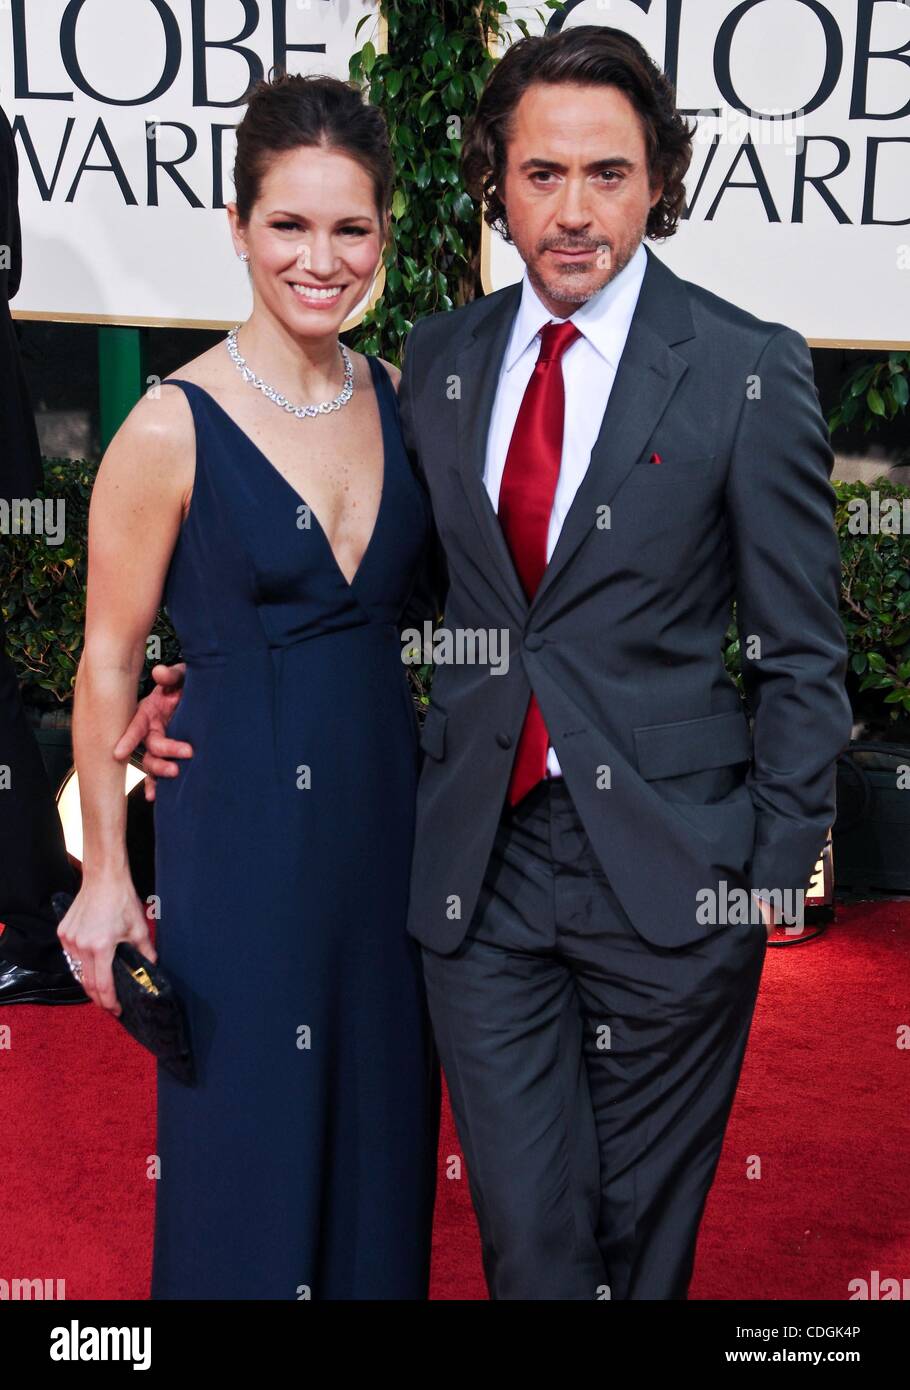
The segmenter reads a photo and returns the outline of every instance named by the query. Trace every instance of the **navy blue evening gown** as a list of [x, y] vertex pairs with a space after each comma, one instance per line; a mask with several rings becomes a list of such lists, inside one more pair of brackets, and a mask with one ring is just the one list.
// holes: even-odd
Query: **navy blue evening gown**
[[409, 464], [400, 433], [395, 392], [379, 359], [368, 358], [382, 422], [384, 478], [376, 528], [352, 583], [346, 582], [314, 513], [262, 451], [204, 388], [176, 378], [193, 411], [197, 446], [194, 490], [168, 572], [164, 597], [188, 666], [184, 692], [168, 733], [193, 744], [195, 753], [174, 779], [159, 779], [155, 804], [158, 959], [185, 1001], [200, 1080], [190, 1089], [158, 1067], [158, 1179], [151, 1297], [162, 1299], [425, 1299], [435, 1178], [439, 1074], [425, 1004], [418, 944], [405, 933], [418, 763], [417, 725], [400, 650], [399, 622], [429, 535], [429, 503]]

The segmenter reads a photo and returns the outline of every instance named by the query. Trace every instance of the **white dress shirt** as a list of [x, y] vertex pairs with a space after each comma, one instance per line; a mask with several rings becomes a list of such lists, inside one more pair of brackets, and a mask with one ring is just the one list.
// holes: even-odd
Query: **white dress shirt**
[[[562, 358], [565, 399], [564, 431], [561, 464], [549, 525], [546, 556], [549, 563], [567, 513], [589, 465], [591, 451], [598, 435], [637, 302], [647, 263], [645, 245], [641, 243], [623, 270], [569, 317], [584, 336], [567, 348]], [[520, 303], [502, 362], [492, 413], [485, 460], [484, 482], [494, 510], [498, 511], [498, 498], [507, 455], [518, 412], [540, 351], [539, 331], [549, 321], [557, 321], [535, 293], [525, 269]], [[548, 748], [547, 769], [550, 776], [562, 775], [553, 747]]]

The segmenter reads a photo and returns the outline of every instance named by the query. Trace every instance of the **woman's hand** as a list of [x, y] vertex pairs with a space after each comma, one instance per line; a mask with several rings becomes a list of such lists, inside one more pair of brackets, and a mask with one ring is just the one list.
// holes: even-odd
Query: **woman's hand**
[[191, 744], [166, 738], [166, 727], [182, 696], [185, 673], [185, 663], [178, 663], [173, 666], [157, 665], [150, 672], [156, 684], [154, 690], [139, 703], [132, 719], [113, 750], [114, 757], [122, 761], [127, 760], [141, 742], [145, 744], [145, 752], [142, 765], [146, 775], [143, 787], [146, 801], [154, 801], [157, 776], [174, 777], [180, 772], [177, 763], [165, 759], [193, 757], [193, 750]]
[[112, 972], [112, 960], [117, 943], [128, 940], [153, 963], [158, 959], [151, 941], [145, 910], [137, 895], [131, 879], [117, 876], [84, 884], [60, 923], [57, 933], [63, 948], [84, 967], [80, 983], [93, 1001], [117, 1018], [122, 1010], [116, 995]]

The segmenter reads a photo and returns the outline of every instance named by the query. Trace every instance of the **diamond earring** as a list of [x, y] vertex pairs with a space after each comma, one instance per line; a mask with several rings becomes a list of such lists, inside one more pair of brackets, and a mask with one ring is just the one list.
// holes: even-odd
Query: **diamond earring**
[[248, 263], [249, 261], [249, 255], [246, 251], [239, 253], [239, 258], [241, 262]]

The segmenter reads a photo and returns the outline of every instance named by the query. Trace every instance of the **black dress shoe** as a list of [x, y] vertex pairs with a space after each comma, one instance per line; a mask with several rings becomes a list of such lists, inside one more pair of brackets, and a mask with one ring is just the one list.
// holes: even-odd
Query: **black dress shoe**
[[10, 1004], [66, 1004], [91, 1002], [89, 997], [67, 968], [59, 972], [35, 970], [0, 959], [0, 1007]]

